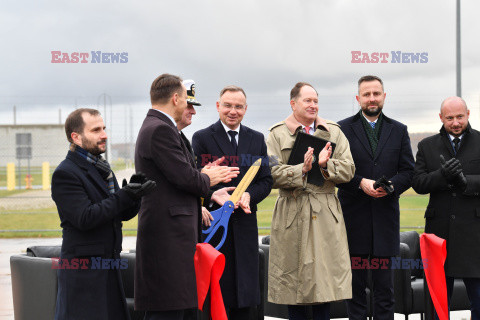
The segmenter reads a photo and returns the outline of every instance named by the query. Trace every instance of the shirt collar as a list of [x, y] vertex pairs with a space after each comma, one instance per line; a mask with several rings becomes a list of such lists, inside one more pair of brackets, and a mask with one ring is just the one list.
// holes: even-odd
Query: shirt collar
[[449, 134], [450, 140], [451, 141], [452, 141], [456, 138], [458, 138], [460, 140], [463, 138], [464, 134], [463, 132], [462, 135], [458, 137], [454, 137], [453, 135]]
[[162, 113], [163, 114], [169, 118], [176, 128], [176, 126], [177, 126], [175, 121], [173, 117], [163, 111], [156, 109], [152, 108], [152, 109]]
[[378, 118], [373, 121], [369, 121], [371, 120], [367, 119], [363, 113], [362, 111], [361, 113], [362, 115], [368, 123], [377, 123], [377, 122], [379, 118], [380, 117], [376, 117]]
[[240, 125], [235, 129], [232, 130], [221, 121], [220, 121], [222, 125], [227, 133], [227, 135], [229, 131], [233, 131], [237, 132], [237, 136], [239, 135], [240, 127]]

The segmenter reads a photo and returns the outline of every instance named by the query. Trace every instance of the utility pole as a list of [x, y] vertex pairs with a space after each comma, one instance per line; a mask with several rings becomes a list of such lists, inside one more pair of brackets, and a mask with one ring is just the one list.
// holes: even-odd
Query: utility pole
[[456, 94], [459, 98], [460, 97], [462, 96], [462, 92], [461, 75], [461, 22], [460, 11], [461, 13], [460, 6], [460, 0], [457, 0], [456, 3]]
[[16, 107], [14, 104], [13, 109], [13, 124], [15, 125], [17, 124], [16, 121], [17, 123], [16, 118]]
[[[110, 110], [112, 113], [112, 101], [111, 96], [107, 95], [106, 93], [102, 93], [97, 99], [97, 107], [99, 106], [99, 102], [101, 97], [103, 96], [104, 107], [103, 120], [106, 127], [107, 137], [107, 141], [106, 146], [107, 146], [105, 154], [105, 158], [107, 161], [111, 161], [110, 157], [111, 153], [110, 146], [111, 148], [112, 129], [112, 121], [110, 121], [107, 125], [107, 114], [106, 103], [107, 97], [109, 98], [110, 106]], [[112, 116], [110, 114], [110, 120], [112, 120]]]

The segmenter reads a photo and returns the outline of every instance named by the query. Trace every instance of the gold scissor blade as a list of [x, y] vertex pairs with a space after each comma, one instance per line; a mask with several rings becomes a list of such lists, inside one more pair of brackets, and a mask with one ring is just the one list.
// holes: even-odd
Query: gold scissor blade
[[241, 197], [250, 184], [253, 180], [259, 170], [259, 169], [261, 165], [261, 158], [257, 160], [256, 160], [254, 164], [252, 164], [247, 172], [238, 185], [233, 193], [229, 199], [229, 201], [231, 201], [235, 204]]

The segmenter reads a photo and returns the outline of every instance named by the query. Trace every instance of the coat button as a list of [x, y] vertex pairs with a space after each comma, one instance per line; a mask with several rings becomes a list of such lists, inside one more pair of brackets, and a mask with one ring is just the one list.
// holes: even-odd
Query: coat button
[[375, 161], [374, 166], [377, 166], [377, 163]]
[[455, 197], [456, 197], [456, 193], [452, 193], [452, 196]]
[[455, 215], [451, 215], [450, 217], [453, 221], [455, 219]]

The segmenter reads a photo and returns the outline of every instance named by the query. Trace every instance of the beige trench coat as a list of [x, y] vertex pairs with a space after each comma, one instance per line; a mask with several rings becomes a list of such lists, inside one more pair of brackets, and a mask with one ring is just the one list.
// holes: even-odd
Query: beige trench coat
[[327, 162], [328, 176], [322, 188], [308, 183], [302, 177], [302, 164], [292, 165], [287, 164], [297, 133], [301, 130], [301, 126], [291, 114], [287, 119], [271, 127], [267, 142], [268, 155], [271, 159], [271, 170], [274, 181], [273, 188], [279, 188], [279, 196], [276, 202], [272, 220], [268, 279], [268, 300], [273, 303], [282, 304], [313, 304], [352, 298], [351, 279], [351, 268], [345, 224], [340, 204], [335, 193], [335, 184], [347, 182], [353, 178], [355, 169], [348, 141], [336, 123], [317, 118], [315, 136], [337, 143], [332, 158]]

